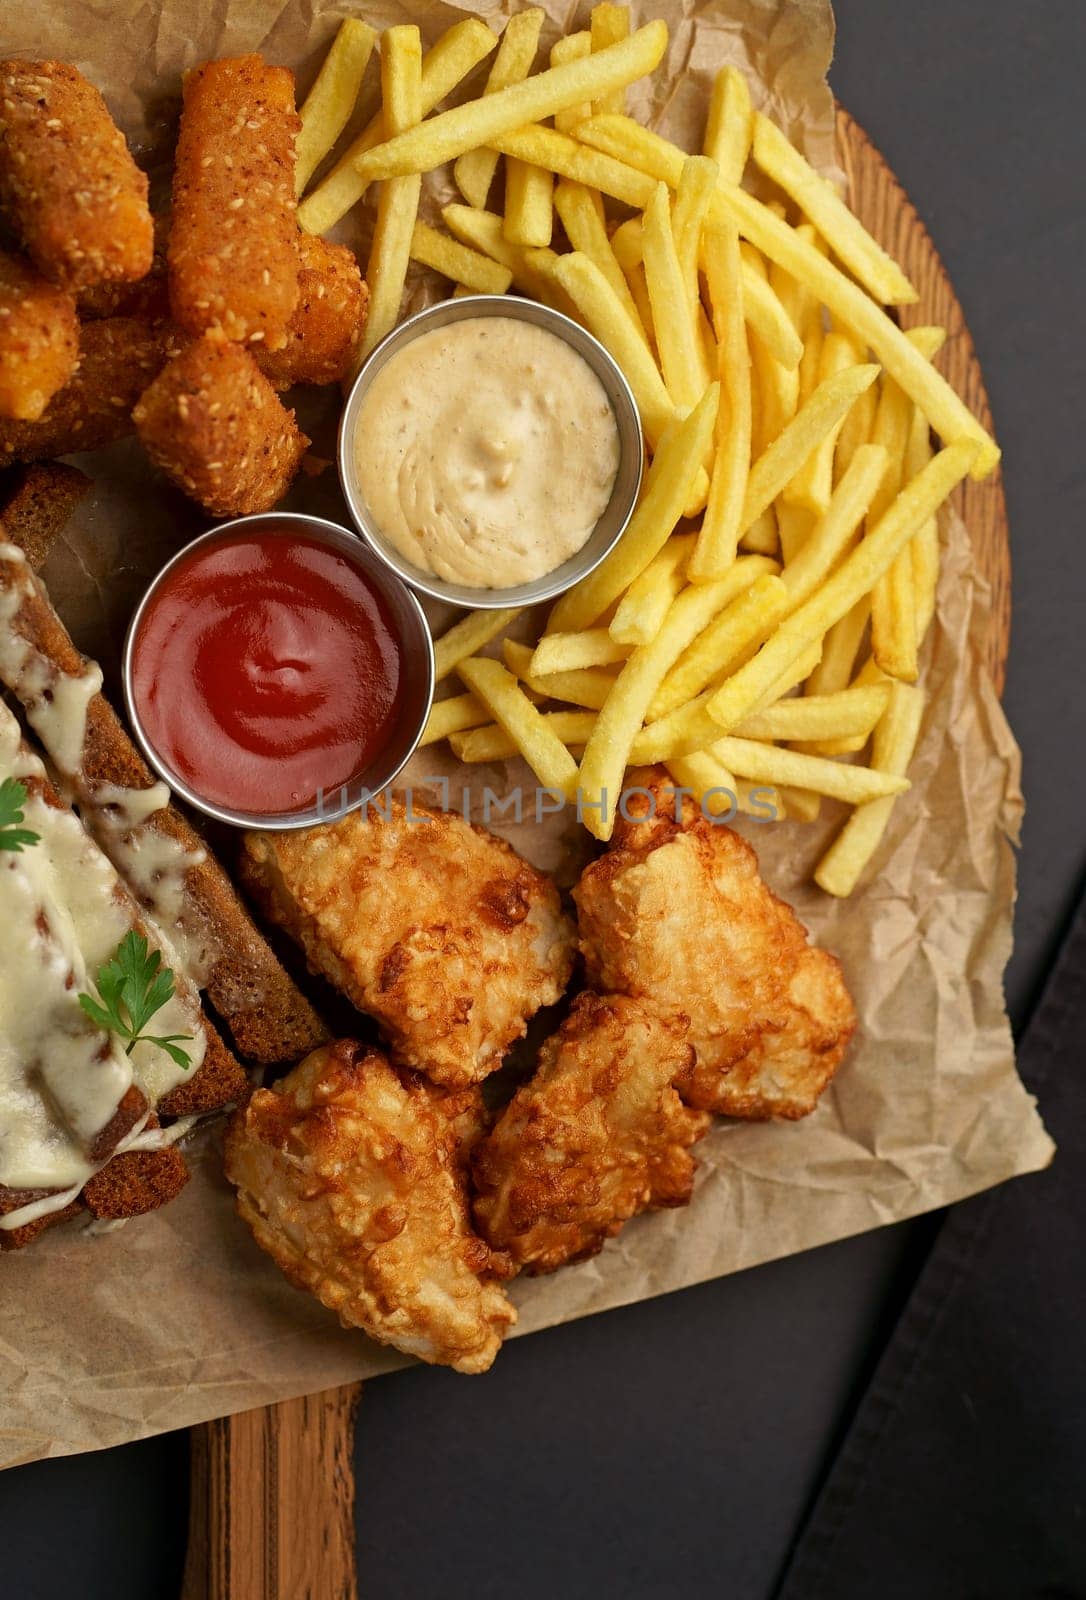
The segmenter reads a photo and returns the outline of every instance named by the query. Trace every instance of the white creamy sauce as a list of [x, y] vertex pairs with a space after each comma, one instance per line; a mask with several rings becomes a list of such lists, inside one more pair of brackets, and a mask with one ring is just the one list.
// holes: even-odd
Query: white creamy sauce
[[620, 448], [617, 422], [602, 385], [585, 360], [557, 335], [520, 319], [475, 317], [423, 334], [393, 356], [373, 380], [359, 412], [355, 448], [360, 487], [378, 527], [407, 561], [445, 580], [475, 587], [507, 587], [531, 581], [554, 570], [583, 548], [608, 504], [618, 470]]
[[[67, 1204], [97, 1169], [88, 1154], [95, 1135], [111, 1120], [126, 1089], [134, 1082], [152, 1104], [199, 1067], [208, 1042], [194, 1005], [176, 996], [153, 1017], [152, 1032], [195, 1036], [184, 1047], [192, 1059], [189, 1070], [177, 1066], [161, 1048], [142, 1042], [128, 1055], [121, 1042], [88, 1019], [78, 1004], [79, 992], [96, 993], [93, 977], [130, 928], [130, 915], [117, 874], [69, 810], [60, 810], [31, 793], [23, 806], [25, 826], [39, 835], [39, 842], [18, 852], [0, 852], [0, 1184], [17, 1189], [51, 1188], [63, 1191], [0, 1218], [0, 1226], [9, 1229]], [[19, 724], [0, 703], [0, 778], [44, 778], [44, 767], [21, 746]]]
[[167, 784], [159, 782], [146, 789], [125, 788], [104, 783], [94, 784], [86, 820], [99, 843], [133, 891], [159, 923], [174, 930], [181, 923], [185, 904], [187, 873], [207, 861], [206, 850], [189, 850], [177, 840], [154, 825], [151, 820], [168, 807], [172, 798]]

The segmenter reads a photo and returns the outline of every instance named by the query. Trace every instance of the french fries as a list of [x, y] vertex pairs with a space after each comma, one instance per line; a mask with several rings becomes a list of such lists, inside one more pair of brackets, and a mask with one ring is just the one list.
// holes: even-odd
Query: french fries
[[567, 631], [590, 626], [625, 591], [663, 547], [679, 519], [714, 431], [720, 387], [712, 385], [690, 415], [664, 436], [654, 458], [638, 506], [622, 538], [601, 565], [559, 599], [550, 617], [549, 631]]
[[902, 793], [909, 788], [908, 780], [883, 771], [841, 763], [733, 736], [726, 736], [712, 745], [712, 751], [736, 775], [758, 783], [785, 784], [858, 805], [877, 799]]
[[377, 37], [376, 30], [356, 18], [348, 18], [342, 22], [314, 83], [299, 112], [301, 126], [295, 144], [295, 192], [300, 198], [316, 169], [334, 147], [353, 112]]
[[[369, 313], [360, 353], [365, 357], [395, 326], [400, 312], [421, 190], [421, 176], [409, 175], [389, 179], [381, 189], [367, 273], [370, 295]], [[393, 133], [401, 133], [421, 122], [421, 37], [417, 26], [407, 25], [387, 29], [382, 44], [381, 75], [384, 123]]]
[[672, 225], [669, 192], [666, 185], [658, 184], [645, 211], [643, 234], [644, 266], [654, 329], [664, 378], [671, 400], [677, 409], [687, 410], [695, 404], [704, 387], [699, 356], [694, 308], [687, 291]]
[[507, 638], [503, 643], [503, 656], [508, 669], [526, 685], [528, 691], [544, 700], [560, 700], [583, 709], [600, 710], [614, 687], [615, 673], [602, 668], [583, 668], [549, 674], [545, 677], [535, 677], [531, 670], [533, 648]]
[[[449, 743], [459, 759], [469, 764], [500, 761], [521, 753], [518, 743], [500, 724], [490, 723], [464, 732], [452, 732]], [[584, 748], [596, 723], [596, 712], [571, 710], [542, 713], [542, 721], [548, 732], [552, 733], [568, 748]]]
[[715, 450], [708, 500], [697, 546], [688, 571], [693, 582], [709, 581], [722, 575], [734, 563], [742, 525], [751, 455], [752, 411], [749, 355], [744, 326], [745, 293], [741, 279], [737, 230], [717, 229], [710, 236], [707, 254], [709, 291], [717, 342], [721, 391]]
[[474, 655], [511, 625], [521, 613], [520, 608], [497, 608], [492, 610], [482, 610], [470, 613], [462, 618], [435, 642], [435, 682], [440, 682], [459, 666], [460, 662]]
[[612, 664], [625, 660], [630, 652], [628, 646], [618, 642], [606, 628], [600, 627], [572, 633], [546, 633], [540, 640], [531, 659], [530, 671], [533, 676], [540, 677], [551, 673]]
[[[383, 114], [378, 112], [327, 175], [306, 197], [298, 207], [297, 220], [303, 231], [322, 234], [328, 232], [365, 194], [369, 180], [359, 176], [354, 163], [366, 151], [377, 145], [385, 135]], [[468, 18], [450, 28], [425, 55], [422, 62], [421, 103], [423, 117], [427, 116], [497, 45], [497, 37], [478, 18]]]
[[740, 724], [736, 731], [742, 737], [768, 742], [824, 739], [854, 735], [867, 738], [886, 709], [890, 694], [890, 685], [885, 683], [850, 688], [833, 695], [783, 699], [762, 711], [755, 711]]
[[[767, 557], [744, 557], [719, 584], [723, 586], [722, 609], [683, 653], [660, 686], [648, 708], [648, 719], [655, 721], [691, 699], [712, 682], [718, 682], [755, 652], [787, 611], [788, 593], [780, 578], [763, 569], [773, 565]], [[749, 562], [761, 566], [763, 571], [752, 579]]]
[[472, 729], [487, 723], [490, 714], [482, 702], [469, 692], [434, 702], [419, 744], [420, 748], [447, 738], [465, 729]]
[[410, 258], [440, 273], [470, 292], [489, 294], [504, 294], [513, 282], [513, 271], [508, 267], [417, 220], [412, 233], [410, 249]]
[[633, 326], [644, 333], [640, 313], [607, 233], [597, 192], [580, 183], [563, 178], [556, 186], [554, 192], [554, 205], [573, 250], [582, 253], [594, 264], [606, 280], [627, 313]]
[[[516, 13], [510, 17], [502, 34], [494, 61], [483, 94], [490, 94], [525, 79], [530, 72], [537, 50], [544, 14], [541, 8], [535, 7]], [[458, 188], [470, 205], [477, 208], [485, 207], [499, 159], [497, 152], [484, 146], [464, 153], [454, 164], [453, 175]]]
[[[550, 66], [559, 66], [571, 61], [584, 59], [592, 53], [593, 45], [590, 31], [586, 29], [558, 38], [552, 47], [550, 55]], [[553, 120], [555, 129], [561, 133], [568, 134], [574, 132], [578, 123], [590, 116], [592, 111], [591, 102], [582, 102], [556, 113]]]
[[785, 136], [765, 115], [754, 115], [752, 150], [754, 162], [798, 204], [840, 259], [876, 300], [884, 304], [903, 304], [916, 302], [917, 292], [893, 259], [878, 245], [825, 179], [815, 172]]
[[582, 101], [597, 99], [654, 71], [666, 50], [668, 31], [664, 22], [654, 19], [625, 39], [581, 60], [548, 69], [526, 80], [445, 112], [414, 130], [395, 132], [391, 138], [356, 158], [355, 170], [364, 181], [423, 173], [482, 144], [492, 144], [496, 136], [551, 116]]
[[626, 591], [616, 608], [609, 626], [610, 636], [621, 644], [632, 646], [649, 642], [658, 631], [672, 601], [681, 590], [684, 580], [684, 569], [694, 549], [695, 535], [675, 535], [671, 537], [658, 554]]
[[[626, 39], [630, 28], [630, 15], [628, 6], [611, 3], [611, 0], [601, 0], [592, 9], [590, 24], [590, 49], [595, 52]], [[596, 98], [591, 107], [592, 112], [625, 112], [625, 97], [624, 86], [620, 86]]]
[[740, 184], [750, 152], [753, 130], [750, 96], [746, 78], [737, 68], [728, 65], [717, 75], [712, 90], [703, 147], [704, 153], [718, 163], [719, 181], [730, 184]]
[[848, 368], [819, 384], [810, 398], [751, 468], [741, 520], [741, 531], [745, 531], [771, 504], [822, 440], [840, 422], [859, 395], [874, 382], [879, 370], [873, 363]]
[[[849, 896], [882, 839], [893, 808], [894, 796], [887, 796], [864, 803], [854, 812], [815, 869], [814, 879], [824, 891], [838, 897]], [[872, 769], [902, 779], [911, 761], [919, 733], [924, 701], [922, 691], [896, 682], [890, 690], [887, 708], [875, 731], [872, 753]]]
[[552, 173], [546, 169], [509, 156], [506, 161], [506, 185], [503, 233], [510, 242], [529, 248], [545, 248], [551, 243], [553, 220], [552, 202], [554, 182]]
[[569, 798], [574, 794], [577, 783], [577, 764], [561, 740], [521, 689], [512, 675], [501, 663], [486, 658], [474, 657], [459, 662], [456, 670], [469, 690], [474, 693], [510, 737], [542, 785]]

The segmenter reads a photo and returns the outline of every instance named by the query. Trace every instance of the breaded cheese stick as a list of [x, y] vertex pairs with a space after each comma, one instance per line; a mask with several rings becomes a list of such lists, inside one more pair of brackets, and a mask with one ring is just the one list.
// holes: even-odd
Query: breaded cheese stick
[[73, 466], [59, 461], [29, 466], [16, 474], [17, 482], [3, 485], [3, 498], [0, 502], [0, 542], [11, 542], [20, 548], [33, 568], [38, 571], [45, 563], [54, 544], [77, 506], [91, 488], [91, 479]]
[[44, 276], [61, 287], [76, 290], [101, 282], [140, 280], [150, 269], [153, 250], [153, 228], [147, 202], [148, 180], [136, 165], [98, 90], [73, 66], [54, 61], [32, 62], [8, 60], [0, 62], [0, 205], [8, 213], [30, 257]]
[[23, 706], [29, 722], [78, 803], [86, 826], [152, 919], [157, 905], [183, 969], [224, 1021], [241, 1056], [269, 1064], [297, 1060], [327, 1038], [325, 1027], [254, 925], [223, 868], [155, 780], [108, 701], [99, 693], [100, 674], [78, 651], [53, 608], [44, 586], [14, 546], [0, 544], [0, 605], [8, 624], [0, 633], [0, 680]]
[[53, 398], [38, 421], [30, 422], [0, 419], [0, 463], [44, 461], [60, 455], [100, 448], [133, 432], [132, 407], [176, 346], [177, 330], [167, 323], [154, 324], [138, 318], [116, 317], [82, 325], [80, 333], [80, 358], [74, 376]]
[[77, 363], [79, 340], [75, 302], [70, 293], [49, 283], [25, 259], [0, 250], [0, 416], [31, 422], [40, 418], [52, 396], [70, 380]]
[[196, 341], [168, 362], [144, 393], [132, 412], [136, 430], [151, 460], [183, 491], [217, 517], [269, 511], [289, 489], [310, 441], [297, 426], [294, 412], [284, 408], [271, 384], [245, 348], [209, 336]]
[[330, 242], [317, 235], [301, 234], [299, 239], [300, 261], [298, 304], [291, 319], [286, 345], [279, 351], [264, 351], [260, 344], [252, 348], [256, 361], [275, 388], [284, 389], [298, 383], [321, 385], [341, 382], [347, 375], [365, 327], [370, 294], [352, 250]]
[[283, 68], [269, 66], [256, 54], [209, 62], [186, 76], [173, 180], [173, 212], [167, 253], [171, 314], [182, 327], [196, 335], [218, 329], [228, 339], [276, 350], [283, 347], [298, 298], [299, 253], [294, 183], [296, 138], [301, 124], [295, 109], [293, 73]]

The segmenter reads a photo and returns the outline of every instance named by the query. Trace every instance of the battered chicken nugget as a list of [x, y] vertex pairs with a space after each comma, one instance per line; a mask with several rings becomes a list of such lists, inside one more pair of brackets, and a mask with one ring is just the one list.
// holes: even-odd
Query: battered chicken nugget
[[15, 461], [33, 462], [71, 453], [100, 448], [133, 432], [132, 407], [176, 345], [176, 331], [167, 324], [153, 324], [137, 318], [115, 317], [81, 326], [79, 363], [71, 380], [53, 397], [39, 421], [27, 422], [0, 419], [0, 465]]
[[325, 976], [381, 1026], [396, 1059], [450, 1088], [477, 1082], [498, 1068], [511, 1045], [526, 1034], [528, 1018], [561, 996], [572, 969], [572, 930], [553, 883], [497, 838], [455, 816], [396, 801], [348, 816], [333, 824], [300, 831], [246, 835], [241, 876], [269, 917], [301, 942], [312, 970]]
[[776, 1021], [766, 1028], [746, 1055], [723, 1071], [698, 1064], [683, 1091], [689, 1104], [724, 1115], [752, 1119], [799, 1119], [810, 1113], [840, 1064], [857, 1025], [856, 1013], [837, 959], [819, 948], [808, 947], [801, 955], [788, 987], [785, 1005]]
[[511, 1270], [472, 1230], [465, 1172], [458, 1148], [458, 1126], [466, 1113], [463, 1095], [446, 1116], [433, 1090], [412, 1075], [395, 1070], [380, 1052], [348, 1040], [317, 1050], [270, 1090], [261, 1088], [233, 1118], [226, 1138], [226, 1172], [238, 1190], [238, 1212], [293, 1284], [310, 1291], [348, 1327], [359, 1327], [373, 1338], [423, 1360], [473, 1374], [489, 1369], [516, 1314], [496, 1280]]
[[34, 62], [0, 61], [0, 205], [7, 211], [29, 255], [43, 275], [62, 288], [77, 290], [99, 282], [140, 280], [152, 264], [153, 224], [147, 204], [148, 180], [135, 163], [99, 92], [72, 66], [54, 61]]
[[297, 427], [294, 412], [286, 410], [246, 349], [210, 337], [193, 342], [164, 367], [132, 411], [136, 430], [150, 458], [178, 486], [216, 517], [266, 512], [278, 503], [291, 485], [310, 441]]
[[301, 123], [295, 111], [293, 73], [268, 65], [256, 54], [209, 62], [186, 76], [173, 183], [173, 215], [167, 252], [171, 311], [178, 324], [197, 335], [216, 329], [229, 339], [277, 350], [284, 345], [298, 298], [299, 251], [294, 182], [295, 142]]
[[695, 1059], [682, 1018], [662, 1019], [645, 1003], [624, 996], [581, 993], [563, 1027], [543, 1045], [538, 1072], [514, 1097], [473, 1158], [476, 1224], [491, 1246], [507, 1251], [516, 1265], [536, 1274], [596, 1254], [630, 1217], [651, 1207], [680, 1206], [690, 1201], [696, 1164], [688, 1148], [707, 1131], [712, 1118], [685, 1106], [673, 1085], [686, 1081]]
[[76, 295], [77, 312], [82, 320], [118, 316], [135, 316], [157, 320], [169, 318], [169, 306], [166, 269], [166, 252], [169, 230], [169, 213], [154, 213], [153, 218], [154, 246], [152, 261], [147, 273], [136, 282], [103, 282], [83, 288]]
[[70, 380], [77, 363], [79, 340], [75, 301], [69, 293], [48, 283], [27, 261], [0, 250], [0, 416], [28, 421], [38, 420], [52, 396]]
[[280, 351], [264, 351], [260, 345], [253, 348], [259, 365], [276, 388], [283, 389], [297, 383], [321, 385], [339, 382], [347, 375], [365, 327], [370, 295], [353, 252], [344, 246], [331, 243], [317, 235], [301, 234], [300, 241], [299, 300], [290, 324], [286, 346]]
[[587, 867], [574, 891], [589, 982], [600, 991], [626, 993], [647, 999], [662, 1015], [682, 1013], [690, 1019], [690, 1039], [705, 1071], [724, 1070], [753, 1048], [762, 1030], [778, 1016], [788, 983], [806, 943], [806, 933], [789, 906], [776, 897], [760, 877], [756, 853], [742, 837], [684, 801], [680, 820], [676, 820], [672, 790], [654, 773], [643, 784], [653, 798], [636, 816], [637, 801], [630, 801], [631, 820], [616, 828], [614, 847]]

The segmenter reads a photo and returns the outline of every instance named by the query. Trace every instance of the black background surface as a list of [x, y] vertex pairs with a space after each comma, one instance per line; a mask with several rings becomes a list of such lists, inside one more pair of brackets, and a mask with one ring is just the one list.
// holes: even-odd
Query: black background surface
[[[653, 1599], [702, 1593], [754, 1600], [768, 1595], [933, 1234], [930, 1218], [511, 1344], [485, 1381], [416, 1368], [369, 1385], [362, 1402], [357, 1459], [359, 1562], [366, 1600], [417, 1600], [434, 1595]], [[1021, 1027], [1051, 959], [1086, 863], [1086, 710], [1080, 690], [1086, 608], [1086, 460], [1081, 441], [1086, 360], [1081, 309], [1086, 236], [1081, 193], [1086, 159], [1082, 95], [1086, 7], [1080, 0], [837, 0], [838, 52], [830, 78], [837, 94], [882, 149], [926, 221], [953, 278], [978, 347], [1005, 456], [1014, 566], [1013, 637], [1006, 706], [1024, 751], [1027, 803], [1016, 952], [1007, 983], [1013, 1018]], [[176, 1434], [106, 1453], [38, 1464], [0, 1475], [0, 1600], [170, 1600], [180, 1583], [187, 1510], [187, 1439]]]

